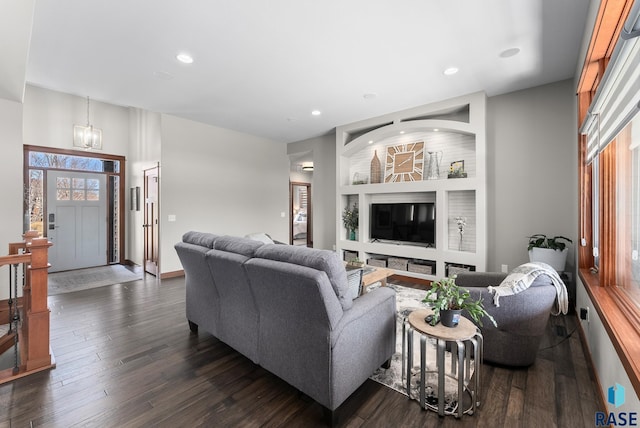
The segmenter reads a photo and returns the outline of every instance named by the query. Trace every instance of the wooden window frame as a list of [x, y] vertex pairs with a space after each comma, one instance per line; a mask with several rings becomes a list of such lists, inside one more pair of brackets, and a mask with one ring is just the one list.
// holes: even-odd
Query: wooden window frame
[[[592, 192], [594, 173], [591, 165], [586, 165], [586, 136], [578, 135], [579, 177], [579, 224], [581, 237], [587, 242], [579, 247], [578, 256], [578, 273], [591, 300], [638, 396], [640, 393], [640, 311], [625, 290], [616, 286], [616, 240], [618, 223], [614, 204], [616, 187], [616, 167], [615, 140], [604, 150], [600, 153], [599, 184], [599, 197], [601, 202], [599, 208], [600, 221], [599, 238], [600, 255], [598, 270], [593, 270], [594, 258], [591, 250], [593, 241]], [[598, 12], [577, 88], [578, 100], [578, 127], [583, 123], [614, 49], [625, 21], [633, 4], [633, 0], [602, 0]]]

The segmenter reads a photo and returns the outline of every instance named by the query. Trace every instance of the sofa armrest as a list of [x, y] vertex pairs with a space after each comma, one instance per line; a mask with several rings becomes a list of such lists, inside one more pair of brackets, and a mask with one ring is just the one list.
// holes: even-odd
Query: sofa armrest
[[389, 287], [381, 287], [369, 292], [354, 300], [352, 308], [344, 312], [342, 317], [336, 326], [332, 331], [331, 336], [331, 346], [333, 347], [338, 340], [345, 329], [351, 324], [356, 322], [366, 316], [376, 314], [375, 316], [381, 319], [386, 316], [391, 316], [395, 317], [395, 290]]
[[396, 341], [396, 308], [395, 291], [389, 287], [381, 287], [355, 299], [351, 309], [345, 311], [335, 328], [331, 332], [331, 392], [332, 402], [328, 407], [334, 409], [339, 405], [354, 391], [379, 367], [392, 357], [395, 351]]
[[457, 285], [467, 288], [472, 287], [477, 287], [498, 286], [506, 277], [508, 273], [496, 272], [462, 272], [457, 275], [455, 281]]

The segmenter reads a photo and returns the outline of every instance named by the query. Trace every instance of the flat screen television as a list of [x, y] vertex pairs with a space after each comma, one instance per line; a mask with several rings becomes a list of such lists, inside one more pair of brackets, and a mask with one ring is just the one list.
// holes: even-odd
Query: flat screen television
[[435, 203], [429, 202], [422, 202], [418, 203], [377, 203], [371, 204], [370, 233], [371, 240], [381, 240], [396, 241], [417, 244], [431, 247], [435, 247]]

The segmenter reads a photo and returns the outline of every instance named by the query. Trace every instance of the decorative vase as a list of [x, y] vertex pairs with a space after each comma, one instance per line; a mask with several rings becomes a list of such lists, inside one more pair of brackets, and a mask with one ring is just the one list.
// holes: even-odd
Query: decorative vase
[[458, 309], [456, 310], [440, 310], [439, 315], [440, 313], [440, 320], [443, 326], [448, 327], [457, 327], [459, 322], [462, 310]]
[[427, 179], [430, 180], [439, 179], [440, 177], [439, 173], [440, 165], [443, 155], [443, 151], [429, 151], [428, 153], [427, 151], [428, 157]]
[[353, 229], [349, 231], [349, 240], [355, 241], [356, 239], [356, 234], [355, 229], [354, 231]]
[[377, 150], [374, 151], [374, 156], [371, 161], [370, 176], [370, 183], [382, 183], [382, 170], [381, 163], [377, 155]]

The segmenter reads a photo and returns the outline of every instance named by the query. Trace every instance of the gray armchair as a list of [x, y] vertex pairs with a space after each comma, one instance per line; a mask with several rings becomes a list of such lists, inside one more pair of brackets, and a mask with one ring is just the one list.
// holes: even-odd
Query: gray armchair
[[529, 288], [515, 295], [499, 297], [500, 306], [496, 307], [493, 302], [493, 294], [488, 291], [487, 286], [498, 286], [507, 275], [506, 273], [469, 272], [458, 274], [456, 280], [457, 284], [468, 289], [474, 299], [481, 297], [488, 313], [492, 315], [498, 324], [497, 328], [487, 319], [483, 319], [483, 327], [480, 327], [484, 340], [484, 359], [488, 362], [509, 366], [529, 366], [535, 362], [537, 352], [556, 299], [556, 289], [547, 275], [540, 275]]

